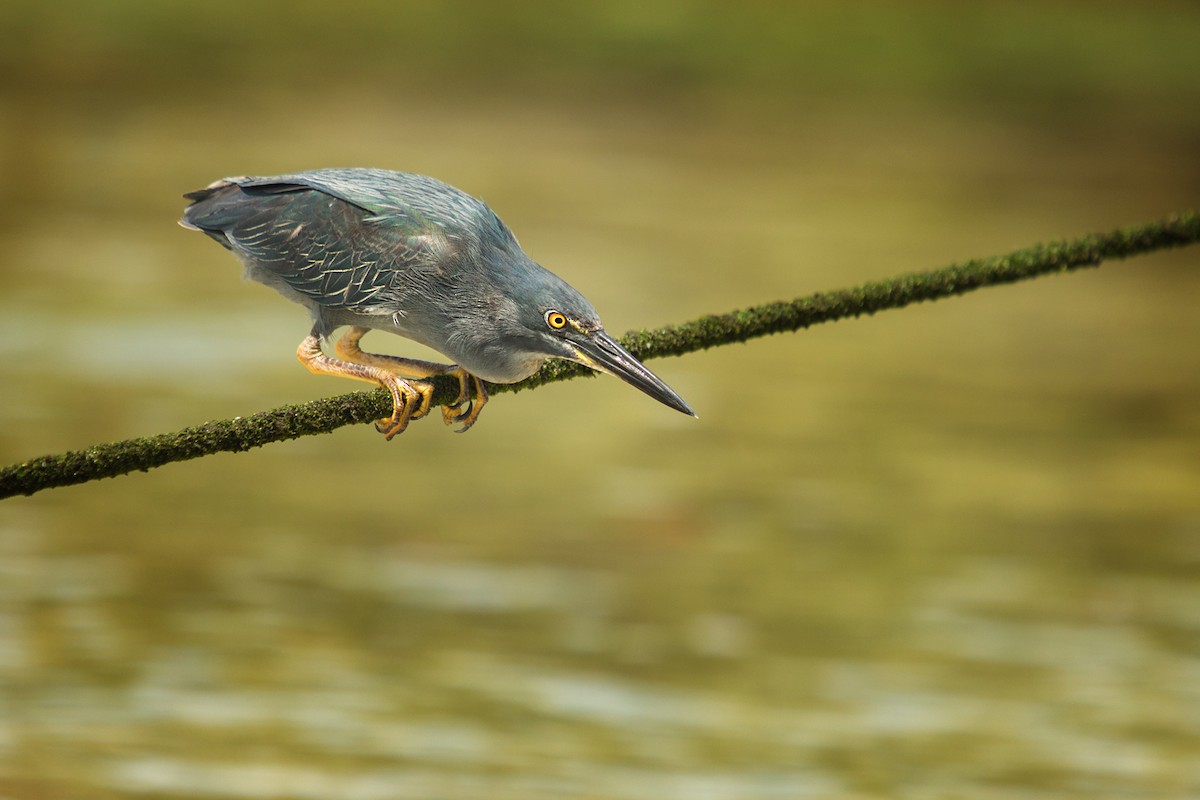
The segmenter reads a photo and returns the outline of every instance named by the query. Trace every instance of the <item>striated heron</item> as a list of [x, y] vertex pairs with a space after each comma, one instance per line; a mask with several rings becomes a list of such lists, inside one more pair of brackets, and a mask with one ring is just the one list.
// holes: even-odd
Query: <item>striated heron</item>
[[[456, 376], [460, 388], [457, 400], [442, 409], [445, 422], [469, 429], [489, 397], [481, 380], [511, 384], [532, 375], [548, 357], [566, 359], [615, 375], [675, 410], [696, 416], [684, 400], [622, 347], [603, 328], [595, 309], [576, 289], [526, 256], [509, 229], [484, 202], [431, 177], [376, 169], [326, 169], [269, 177], [230, 177], [183, 196], [191, 201], [180, 224], [203, 232], [242, 259], [247, 275], [310, 309], [314, 325], [296, 353], [309, 371], [377, 383], [391, 393], [393, 414], [375, 425], [389, 440], [431, 409], [432, 385], [423, 379], [443, 374]], [[371, 329], [391, 332], [428, 346], [456, 362], [449, 365], [362, 351], [358, 342]], [[326, 354], [322, 344], [338, 327], [350, 328], [335, 344], [336, 359]]]

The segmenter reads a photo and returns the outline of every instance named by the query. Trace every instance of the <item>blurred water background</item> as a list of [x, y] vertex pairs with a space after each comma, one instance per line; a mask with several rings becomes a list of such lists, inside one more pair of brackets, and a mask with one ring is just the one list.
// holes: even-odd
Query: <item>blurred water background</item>
[[[456, 437], [431, 416], [388, 445], [368, 426], [0, 503], [0, 796], [7, 798], [920, 798], [1197, 797], [1200, 789], [1200, 255], [1193, 248], [650, 364], [699, 411], [691, 421], [608, 377], [495, 398], [471, 433]], [[1159, 218], [1200, 202], [1200, 14], [1191, 2], [446, 3], [8, 1], [0, 10], [0, 458], [5, 463], [349, 391], [355, 384], [308, 375], [292, 354], [308, 327], [303, 309], [242, 278], [236, 261], [203, 237], [176, 228], [182, 193], [229, 174], [270, 174], [326, 166], [374, 166], [428, 173], [488, 199], [536, 258], [589, 295], [615, 334]], [[415, 347], [375, 334], [367, 344], [409, 354]]]

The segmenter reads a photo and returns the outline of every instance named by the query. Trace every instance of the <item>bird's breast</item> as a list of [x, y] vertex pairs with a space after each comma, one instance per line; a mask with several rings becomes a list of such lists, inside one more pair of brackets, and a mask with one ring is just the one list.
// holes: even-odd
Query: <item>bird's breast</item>
[[525, 351], [496, 337], [492, 338], [477, 337], [471, 345], [463, 346], [457, 343], [451, 343], [444, 352], [458, 364], [473, 374], [489, 382], [505, 384], [518, 382], [534, 374], [545, 360], [545, 355]]
[[496, 325], [484, 320], [469, 322], [463, 318], [450, 320], [440, 313], [424, 313], [419, 309], [410, 309], [359, 320], [356, 324], [375, 329], [384, 330], [428, 347], [444, 355], [447, 359], [487, 382], [504, 384], [517, 382], [534, 374], [545, 360], [546, 355], [527, 351], [518, 344], [500, 333]]

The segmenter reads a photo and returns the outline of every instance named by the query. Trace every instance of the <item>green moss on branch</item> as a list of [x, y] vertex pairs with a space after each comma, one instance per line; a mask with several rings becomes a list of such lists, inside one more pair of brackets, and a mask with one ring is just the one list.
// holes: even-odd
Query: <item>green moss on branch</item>
[[[796, 331], [813, 325], [961, 294], [975, 289], [1029, 279], [1041, 275], [1100, 265], [1104, 261], [1200, 242], [1200, 213], [1186, 212], [1152, 223], [1050, 244], [1043, 244], [1004, 255], [868, 283], [861, 286], [704, 317], [680, 325], [629, 333], [620, 341], [641, 360], [679, 355], [773, 334]], [[82, 450], [41, 457], [0, 469], [0, 498], [139, 471], [220, 452], [239, 452], [270, 443], [331, 431], [348, 424], [369, 422], [391, 414], [389, 395], [381, 390], [343, 395], [226, 420], [215, 421], [170, 433], [98, 445]], [[492, 393], [518, 391], [589, 374], [589, 370], [572, 363], [552, 361], [532, 377], [516, 385], [488, 385]], [[434, 404], [452, 403], [457, 394], [457, 381], [444, 376], [435, 379]]]

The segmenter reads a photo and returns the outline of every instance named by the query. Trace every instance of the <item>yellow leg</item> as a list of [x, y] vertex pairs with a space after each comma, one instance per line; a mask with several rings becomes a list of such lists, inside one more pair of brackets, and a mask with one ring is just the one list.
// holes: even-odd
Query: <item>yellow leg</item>
[[298, 346], [297, 357], [312, 373], [345, 377], [378, 384], [390, 392], [393, 402], [392, 416], [376, 421], [376, 428], [389, 440], [404, 430], [411, 419], [416, 419], [428, 413], [432, 396], [432, 386], [426, 383], [401, 379], [392, 372], [372, 365], [353, 363], [328, 357], [321, 348], [319, 336], [315, 330]]
[[[359, 342], [370, 329], [354, 325], [336, 342], [335, 349], [338, 356], [348, 362], [384, 370], [390, 373], [413, 378], [425, 378], [446, 374], [458, 378], [460, 388], [459, 395], [454, 402], [442, 408], [443, 419], [446, 425], [463, 423], [458, 432], [465, 432], [474, 424], [488, 399], [486, 389], [478, 378], [459, 366], [366, 352], [360, 349]], [[416, 419], [428, 412], [428, 405], [424, 405], [421, 413], [411, 418]]]
[[445, 424], [449, 425], [462, 422], [462, 426], [457, 432], [464, 432], [470, 428], [478, 418], [482, 409], [488, 400], [488, 394], [481, 380], [476, 376], [457, 366], [449, 372], [459, 379], [460, 388], [459, 395], [453, 404], [443, 407], [442, 411]]

